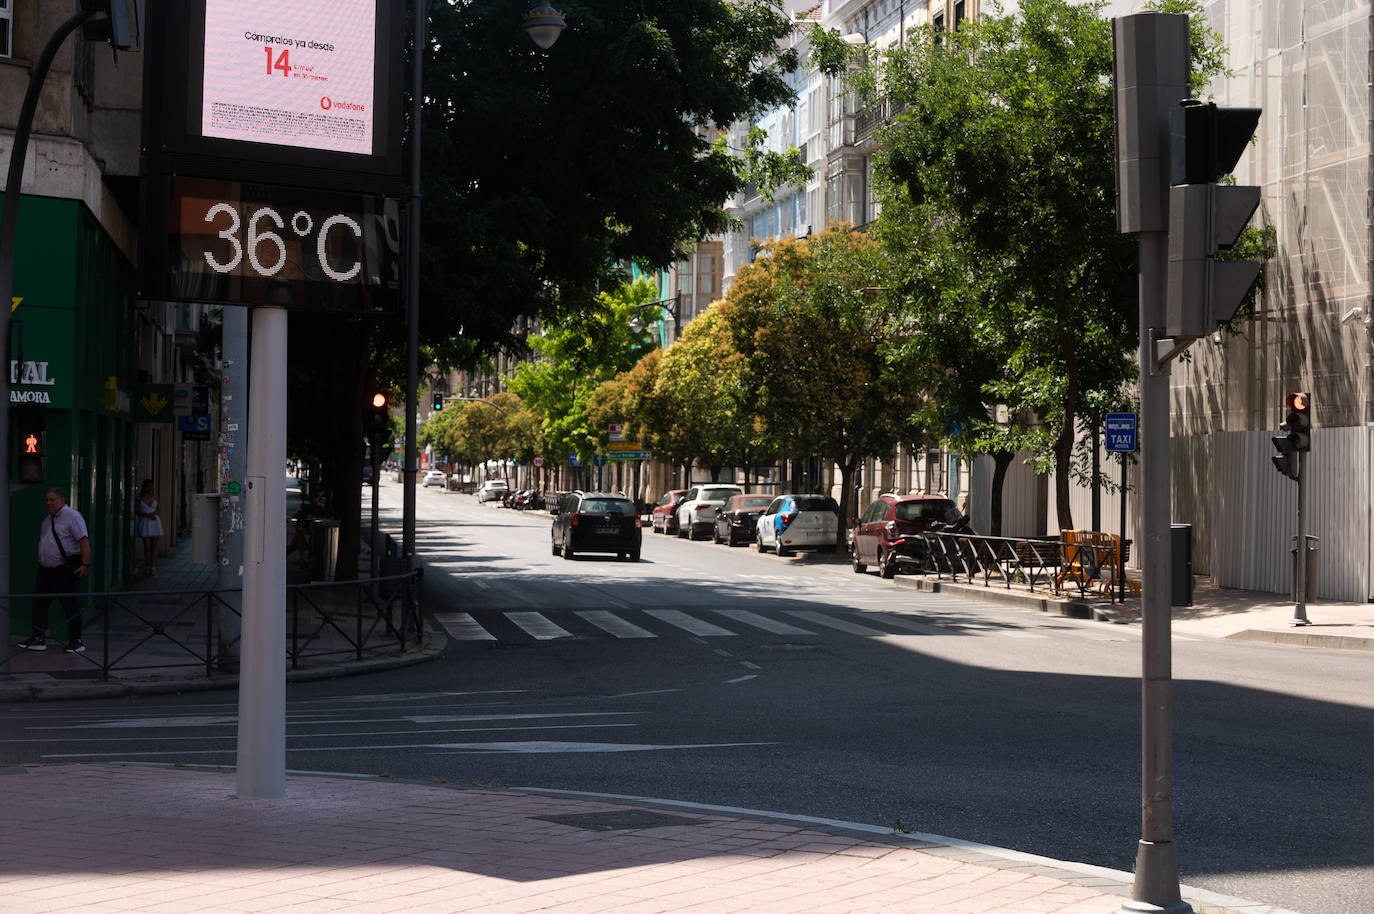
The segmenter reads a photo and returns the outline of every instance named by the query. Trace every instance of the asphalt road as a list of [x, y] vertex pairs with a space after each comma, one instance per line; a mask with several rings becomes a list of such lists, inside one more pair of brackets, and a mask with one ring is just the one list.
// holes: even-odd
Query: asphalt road
[[[417, 547], [426, 564], [426, 607], [454, 638], [443, 660], [369, 677], [292, 685], [288, 694], [288, 764], [291, 768], [668, 798], [890, 825], [1130, 871], [1139, 835], [1139, 630], [1135, 627], [1066, 619], [899, 589], [873, 575], [856, 576], [839, 556], [786, 558], [646, 533], [640, 564], [587, 555], [570, 562], [550, 555], [548, 515], [502, 510], [432, 488], [418, 491]], [[1248, 643], [1175, 640], [1175, 835], [1184, 882], [1312, 914], [1374, 911], [1374, 792], [1370, 760], [1374, 659], [1365, 654]], [[236, 700], [231, 694], [0, 708], [0, 764], [115, 759], [214, 764], [233, 762]], [[383, 517], [399, 525], [400, 485], [383, 483]]]

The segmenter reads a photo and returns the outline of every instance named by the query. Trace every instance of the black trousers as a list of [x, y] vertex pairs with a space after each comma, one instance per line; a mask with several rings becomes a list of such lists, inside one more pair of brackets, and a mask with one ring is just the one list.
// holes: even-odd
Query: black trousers
[[[82, 581], [74, 576], [70, 568], [64, 565], [52, 568], [39, 565], [35, 589], [35, 594], [71, 594], [78, 590]], [[76, 596], [57, 597], [65, 611], [69, 640], [80, 640], [82, 620], [81, 613]], [[31, 614], [33, 635], [44, 638], [48, 620], [48, 612], [53, 596], [37, 596], [33, 599]]]

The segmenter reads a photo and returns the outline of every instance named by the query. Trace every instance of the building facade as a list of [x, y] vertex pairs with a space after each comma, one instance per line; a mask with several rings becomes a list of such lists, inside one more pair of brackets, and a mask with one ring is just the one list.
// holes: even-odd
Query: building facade
[[[84, 40], [79, 29], [60, 49], [40, 95], [20, 189], [10, 403], [40, 403], [46, 408], [46, 482], [16, 491], [12, 498], [12, 593], [31, 590], [46, 487], [56, 485], [68, 491], [70, 503], [84, 515], [91, 533], [93, 560], [90, 590], [115, 590], [131, 581], [140, 552], [133, 538], [133, 503], [141, 480], [153, 478], [164, 521], [164, 549], [188, 528], [191, 493], [216, 490], [217, 469], [209, 419], [199, 421], [203, 429], [181, 429], [177, 414], [218, 406], [217, 373], [207, 352], [203, 314], [196, 306], [136, 301], [139, 137], [143, 61], [138, 53], [121, 54], [117, 63], [106, 43]], [[7, 173], [14, 135], [34, 59], [57, 27], [81, 7], [78, 1], [9, 0], [0, 16], [0, 179]], [[15, 605], [10, 619], [15, 631], [27, 631], [27, 605]]]

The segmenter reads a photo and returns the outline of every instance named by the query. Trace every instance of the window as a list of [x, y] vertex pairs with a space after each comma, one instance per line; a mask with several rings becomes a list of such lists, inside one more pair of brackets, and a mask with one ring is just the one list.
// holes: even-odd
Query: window
[[716, 255], [711, 253], [700, 255], [698, 264], [700, 268], [699, 281], [699, 292], [708, 295], [713, 295], [716, 291]]
[[834, 512], [839, 510], [838, 505], [833, 499], [827, 496], [811, 495], [802, 495], [795, 498], [796, 509], [800, 511], [830, 511]]
[[964, 0], [956, 0], [954, 7], [954, 29], [958, 30], [965, 18], [965, 5]]
[[618, 499], [601, 498], [585, 500], [582, 507], [585, 513], [606, 514], [612, 514], [629, 516], [634, 514], [632, 503], [626, 499]]
[[0, 0], [0, 57], [11, 57], [13, 53], [12, 48], [12, 12], [10, 0]]
[[935, 41], [937, 45], [942, 43], [942, 33], [945, 29], [945, 20], [944, 13], [942, 12], [932, 16], [932, 23], [935, 33]]

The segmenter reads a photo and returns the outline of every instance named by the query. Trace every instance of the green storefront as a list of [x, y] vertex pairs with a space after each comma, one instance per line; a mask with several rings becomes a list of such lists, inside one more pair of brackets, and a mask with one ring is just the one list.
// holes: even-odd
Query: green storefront
[[[136, 458], [134, 428], [128, 415], [127, 393], [136, 381], [138, 347], [133, 266], [81, 201], [25, 196], [20, 201], [14, 294], [21, 301], [12, 313], [11, 403], [41, 403], [45, 406], [46, 438], [45, 483], [16, 490], [11, 499], [11, 593], [29, 593], [34, 585], [38, 536], [46, 513], [43, 496], [50, 485], [67, 489], [70, 503], [83, 514], [90, 532], [93, 565], [87, 591], [117, 590], [127, 580], [131, 565], [132, 476]], [[30, 602], [22, 599], [11, 607], [11, 633], [28, 633]], [[49, 615], [57, 637], [65, 637], [56, 607]]]

